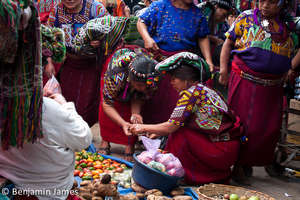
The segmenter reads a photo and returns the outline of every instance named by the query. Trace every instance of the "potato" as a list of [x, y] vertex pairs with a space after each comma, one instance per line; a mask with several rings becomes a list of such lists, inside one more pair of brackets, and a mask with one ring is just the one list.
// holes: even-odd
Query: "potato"
[[92, 195], [89, 193], [81, 193], [80, 196], [87, 200], [92, 200]]
[[120, 200], [139, 200], [137, 196], [136, 196], [132, 193], [125, 195], [121, 195], [120, 198]]
[[170, 200], [172, 199], [165, 196], [156, 196], [152, 194], [151, 194], [147, 196], [147, 200]]
[[104, 174], [101, 179], [101, 183], [104, 184], [109, 184], [111, 180], [111, 175], [107, 174]]
[[85, 186], [90, 184], [91, 182], [92, 181], [84, 180], [86, 181], [82, 181], [80, 184], [80, 186]]
[[145, 196], [145, 194], [143, 193], [136, 192], [136, 196], [139, 198], [144, 198]]
[[157, 200], [155, 198], [156, 196], [151, 194], [147, 196], [147, 200]]
[[92, 200], [103, 200], [103, 198], [101, 197], [92, 197]]
[[183, 188], [179, 187], [174, 189], [170, 192], [171, 196], [185, 195], [183, 194], [185, 193]]
[[80, 195], [82, 193], [90, 193], [91, 192], [90, 188], [86, 187], [80, 187], [79, 190]]
[[173, 200], [193, 200], [193, 198], [189, 196], [185, 195], [181, 195], [173, 197]]
[[130, 187], [134, 190], [133, 191], [140, 193], [145, 193], [147, 190], [141, 186], [137, 185], [139, 184], [134, 183], [130, 185], [132, 186]]
[[156, 196], [162, 196], [163, 194], [160, 190], [156, 189], [151, 189], [153, 190], [149, 190], [145, 192], [145, 196], [151, 195], [152, 194]]
[[97, 191], [98, 192], [98, 196], [104, 197], [107, 196], [112, 196], [110, 197], [117, 196], [119, 194], [117, 190], [116, 186], [115, 186], [111, 184], [100, 184], [99, 186], [95, 187], [94, 186], [94, 191]]

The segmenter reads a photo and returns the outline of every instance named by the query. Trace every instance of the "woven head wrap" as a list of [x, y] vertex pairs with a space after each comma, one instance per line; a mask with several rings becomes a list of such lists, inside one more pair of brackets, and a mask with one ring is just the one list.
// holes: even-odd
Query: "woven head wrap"
[[200, 82], [204, 82], [208, 80], [211, 76], [210, 70], [209, 69], [209, 65], [199, 56], [195, 54], [188, 52], [182, 52], [174, 55], [157, 64], [155, 68], [158, 71], [164, 74], [167, 71], [173, 70], [179, 67], [184, 64], [187, 64], [196, 68], [199, 69], [200, 73]]

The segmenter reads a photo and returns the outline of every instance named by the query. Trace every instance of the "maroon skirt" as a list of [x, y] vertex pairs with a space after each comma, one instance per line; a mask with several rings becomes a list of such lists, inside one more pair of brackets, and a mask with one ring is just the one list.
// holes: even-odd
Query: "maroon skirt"
[[99, 95], [100, 87], [100, 75], [101, 71], [100, 67], [96, 63], [96, 59], [72, 59], [68, 56], [66, 60], [62, 67], [60, 75], [60, 82], [63, 94], [67, 101], [71, 101], [74, 102], [77, 111], [88, 124], [92, 127], [98, 120], [98, 111], [100, 99]]
[[166, 148], [167, 151], [174, 154], [180, 160], [185, 171], [185, 182], [188, 184], [195, 185], [209, 183], [213, 182], [216, 183], [227, 183], [231, 175], [231, 171], [230, 167], [235, 163], [238, 157], [238, 153], [240, 145], [239, 141], [235, 140], [223, 142], [213, 142], [204, 134], [200, 132], [186, 127], [182, 127], [175, 132], [169, 135]]
[[228, 102], [230, 107], [240, 118], [244, 126], [245, 134], [248, 138], [248, 142], [242, 145], [239, 157], [238, 163], [242, 165], [251, 166], [262, 166], [270, 164], [274, 158], [274, 151], [280, 135], [280, 130], [282, 122], [283, 89], [282, 85], [274, 86], [264, 86], [243, 78], [237, 72], [241, 70], [256, 77], [273, 80], [272, 79], [279, 79], [281, 75], [264, 74], [252, 71], [251, 69], [247, 67], [243, 61], [236, 56], [233, 61], [232, 66], [232, 72], [230, 76], [229, 83]]

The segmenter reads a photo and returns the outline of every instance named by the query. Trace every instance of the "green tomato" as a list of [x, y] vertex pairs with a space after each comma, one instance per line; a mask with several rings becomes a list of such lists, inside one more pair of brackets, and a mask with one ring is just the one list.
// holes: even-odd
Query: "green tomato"
[[239, 196], [236, 194], [231, 194], [229, 198], [229, 200], [239, 200]]
[[80, 161], [80, 159], [81, 161], [80, 156], [76, 156], [75, 159], [76, 161]]
[[104, 159], [103, 155], [102, 157], [101, 155], [99, 158], [100, 161], [103, 161]]
[[256, 196], [252, 196], [247, 200], [260, 200], [260, 198]]
[[83, 175], [82, 180], [91, 180], [93, 178], [90, 176], [84, 176]]
[[87, 166], [87, 164], [86, 163], [82, 163], [79, 165], [83, 168], [86, 168]]

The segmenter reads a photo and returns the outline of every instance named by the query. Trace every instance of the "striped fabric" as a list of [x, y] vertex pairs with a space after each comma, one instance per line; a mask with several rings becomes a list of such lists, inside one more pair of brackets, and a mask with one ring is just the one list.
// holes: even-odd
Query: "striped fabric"
[[[42, 95], [42, 75], [40, 45], [40, 27], [37, 10], [32, 9], [32, 16], [27, 27], [22, 34], [22, 38], [18, 38], [19, 34], [17, 27], [20, 14], [19, 8], [25, 7], [31, 2], [27, 1], [14, 1], [0, 0], [0, 10], [1, 15], [0, 20], [0, 26], [1, 28], [9, 26], [16, 28], [14, 33], [11, 34], [3, 29], [0, 32], [0, 42], [2, 45], [5, 40], [12, 41], [19, 41], [20, 46], [5, 46], [7, 49], [14, 48], [15, 54], [7, 55], [9, 59], [3, 59], [3, 49], [1, 49], [0, 54], [0, 125], [1, 145], [3, 149], [7, 149], [12, 146], [22, 147], [24, 143], [32, 143], [42, 136], [41, 127]], [[2, 12], [3, 8], [8, 9], [7, 12]], [[30, 8], [34, 8], [32, 4]], [[9, 19], [7, 21], [3, 19]]]

